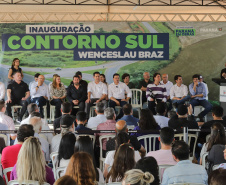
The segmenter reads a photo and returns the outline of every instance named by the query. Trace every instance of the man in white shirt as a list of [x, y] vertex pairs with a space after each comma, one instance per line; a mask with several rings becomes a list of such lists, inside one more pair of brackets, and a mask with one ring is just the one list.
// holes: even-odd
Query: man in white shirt
[[160, 102], [156, 105], [156, 109], [157, 115], [154, 115], [154, 117], [157, 123], [160, 127], [161, 128], [168, 127], [168, 123], [169, 119], [170, 118], [166, 117], [165, 116], [167, 112], [167, 108], [166, 103], [162, 102]]
[[33, 117], [29, 120], [29, 124], [33, 125], [35, 133], [34, 136], [35, 138], [36, 136], [39, 140], [41, 144], [42, 152], [43, 150], [46, 161], [49, 161], [50, 159], [49, 145], [48, 141], [39, 135], [40, 131], [41, 133], [42, 127], [42, 121], [40, 117]]
[[155, 158], [159, 166], [160, 165], [174, 165], [178, 163], [173, 159], [173, 158], [171, 150], [171, 145], [174, 140], [174, 131], [173, 129], [169, 127], [166, 127], [161, 129], [160, 134], [159, 140], [161, 145], [161, 149], [156, 151], [151, 151], [145, 156], [147, 157], [151, 156]]
[[106, 98], [107, 94], [107, 88], [106, 84], [101, 82], [100, 79], [100, 73], [98, 72], [94, 72], [93, 75], [94, 81], [90, 82], [88, 85], [88, 91], [87, 89], [88, 94], [88, 98], [85, 103], [85, 112], [87, 113], [87, 117], [89, 117], [90, 109], [90, 107], [99, 102], [103, 102], [105, 105], [106, 108], [107, 106]]
[[164, 84], [166, 88], [167, 96], [167, 102], [169, 102], [168, 110], [171, 110], [172, 108], [172, 102], [170, 98], [170, 89], [172, 88], [173, 84], [172, 82], [168, 80], [168, 74], [163, 74], [162, 77], [162, 81], [159, 82], [163, 84]]
[[103, 123], [107, 121], [107, 120], [104, 114], [105, 106], [106, 105], [102, 102], [98, 102], [96, 105], [96, 107], [95, 111], [97, 115], [96, 117], [92, 117], [88, 120], [87, 127], [92, 129], [97, 127], [100, 123]]
[[[119, 106], [123, 107], [129, 100], [132, 96], [132, 93], [128, 86], [124, 83], [120, 82], [120, 78], [119, 74], [115, 73], [113, 76], [113, 80], [114, 82], [108, 86], [108, 91], [109, 103], [109, 107], [111, 107], [115, 109], [115, 106]], [[122, 108], [116, 119], [120, 119], [123, 115]], [[125, 100], [125, 94], [127, 94], [127, 98]]]
[[190, 100], [190, 95], [188, 95], [188, 90], [187, 86], [183, 84], [182, 76], [180, 75], [175, 75], [174, 79], [176, 83], [175, 86], [174, 84], [170, 91], [170, 97], [172, 101], [172, 102], [175, 106], [176, 107], [180, 104], [184, 104], [185, 102]]
[[43, 75], [39, 75], [38, 77], [38, 81], [37, 82], [32, 84], [30, 93], [31, 95], [31, 103], [36, 103], [40, 109], [40, 112], [42, 116], [42, 118], [44, 117], [43, 112], [43, 106], [46, 105], [47, 101], [49, 98], [49, 91], [48, 86], [44, 83], [45, 77]]
[[29, 85], [29, 90], [31, 90], [31, 88], [32, 84], [37, 82], [38, 81], [38, 77], [40, 74], [41, 73], [36, 73], [34, 76], [34, 81], [30, 82]]
[[0, 100], [4, 100], [5, 98], [5, 87], [4, 83], [0, 82]]

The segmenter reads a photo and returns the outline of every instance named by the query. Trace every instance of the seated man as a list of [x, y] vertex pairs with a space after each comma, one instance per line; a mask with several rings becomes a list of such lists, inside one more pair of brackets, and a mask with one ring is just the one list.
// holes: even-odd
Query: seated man
[[180, 104], [184, 104], [185, 102], [190, 100], [190, 95], [188, 95], [188, 90], [187, 86], [183, 84], [182, 77], [181, 75], [175, 75], [174, 80], [176, 83], [170, 90], [170, 97], [174, 106], [177, 108], [178, 105]]
[[135, 88], [135, 86], [133, 82], [130, 82], [130, 75], [128, 73], [124, 73], [122, 76], [122, 79], [123, 83], [124, 83], [131, 89]]
[[92, 131], [92, 129], [85, 127], [85, 125], [87, 122], [86, 113], [81, 111], [80, 111], [76, 114], [76, 118], [77, 126], [75, 129], [78, 133], [79, 134], [88, 134], [93, 135], [93, 133], [89, 133], [89, 131]]
[[156, 121], [156, 123], [161, 127], [159, 128], [168, 127], [168, 124], [169, 118], [165, 117], [165, 116], [167, 112], [167, 108], [166, 103], [162, 102], [160, 102], [156, 105], [156, 109], [157, 115], [154, 115], [154, 117]]
[[192, 77], [193, 81], [194, 82], [189, 85], [189, 90], [191, 94], [191, 98], [190, 103], [192, 106], [194, 112], [194, 107], [200, 105], [204, 107], [205, 108], [198, 116], [201, 122], [203, 122], [203, 118], [206, 114], [212, 110], [212, 105], [206, 100], [207, 92], [205, 85], [201, 82], [199, 82], [200, 78], [200, 76], [196, 74]]
[[[115, 73], [113, 76], [113, 83], [109, 85], [108, 90], [109, 103], [109, 107], [111, 107], [115, 109], [115, 106], [119, 106], [123, 107], [129, 100], [132, 96], [132, 93], [128, 86], [124, 83], [120, 82], [119, 79], [120, 78], [119, 74]], [[120, 119], [123, 115], [123, 113], [121, 109], [120, 112], [117, 117], [116, 119]], [[127, 98], [125, 100], [125, 94], [127, 94]]]
[[44, 83], [45, 77], [43, 75], [39, 75], [38, 77], [38, 81], [33, 83], [31, 86], [31, 103], [36, 103], [40, 109], [40, 111], [42, 118], [44, 117], [43, 110], [43, 106], [45, 106], [47, 102], [47, 101], [49, 98], [49, 91], [48, 86]]
[[178, 163], [174, 160], [174, 159], [172, 155], [171, 148], [172, 143], [174, 140], [174, 130], [172, 128], [168, 127], [165, 127], [161, 129], [160, 134], [159, 140], [161, 145], [161, 149], [156, 151], [151, 151], [145, 156], [147, 157], [151, 156], [155, 158], [159, 166], [160, 165], [174, 165]]
[[30, 96], [30, 92], [26, 83], [22, 81], [22, 77], [20, 72], [17, 72], [13, 74], [14, 81], [8, 85], [7, 90], [7, 102], [6, 100], [7, 106], [7, 112], [8, 116], [12, 117], [11, 108], [14, 105], [21, 105], [22, 107], [20, 113], [18, 117], [18, 121], [21, 122], [24, 115], [27, 109], [28, 102], [26, 101], [29, 97]]
[[173, 83], [172, 82], [168, 80], [168, 74], [162, 74], [162, 81], [159, 82], [163, 84], [164, 84], [167, 92], [167, 102], [169, 103], [168, 110], [171, 110], [172, 108], [172, 103], [170, 97], [170, 91], [173, 85]]
[[72, 115], [76, 115], [77, 114], [73, 111], [73, 107], [75, 106], [79, 106], [79, 111], [84, 111], [85, 106], [85, 102], [87, 95], [85, 94], [87, 94], [86, 90], [83, 86], [79, 84], [79, 76], [76, 76], [76, 74], [73, 78], [73, 84], [70, 84], [70, 85], [67, 90], [67, 97], [68, 101], [72, 104]]
[[133, 116], [133, 112], [132, 105], [130, 104], [126, 104], [123, 106], [123, 110], [124, 116], [119, 120], [123, 120], [127, 122], [125, 123], [130, 126], [138, 126], [139, 119], [134, 117]]
[[106, 120], [107, 122], [107, 120], [104, 114], [105, 106], [105, 104], [101, 102], [99, 102], [96, 104], [96, 108], [95, 111], [97, 115], [98, 116], [92, 117], [88, 120], [87, 127], [92, 129], [97, 127], [100, 123], [104, 123]]
[[167, 94], [166, 90], [165, 85], [160, 83], [161, 79], [160, 73], [155, 73], [153, 76], [154, 83], [148, 85], [147, 88], [146, 95], [148, 102], [148, 108], [152, 111], [153, 115], [156, 115], [155, 106], [156, 106], [156, 102], [166, 102], [167, 98]]
[[90, 109], [90, 107], [99, 102], [103, 102], [105, 106], [106, 107], [107, 107], [107, 103], [106, 99], [107, 93], [107, 86], [106, 84], [101, 82], [100, 79], [100, 73], [98, 72], [94, 72], [93, 75], [94, 81], [89, 83], [88, 86], [88, 98], [85, 103], [86, 103], [85, 107], [86, 105], [85, 111], [87, 114], [87, 118], [89, 117]]
[[142, 103], [143, 105], [146, 101], [147, 103], [146, 93], [147, 89], [147, 85], [153, 83], [150, 79], [150, 75], [149, 72], [145, 72], [144, 71], [143, 76], [144, 79], [139, 82], [138, 89], [140, 89], [142, 92]]
[[194, 164], [189, 160], [189, 146], [183, 141], [175, 141], [172, 146], [172, 154], [174, 159], [177, 163], [175, 166], [168, 168], [164, 171], [162, 183], [162, 185], [165, 185], [177, 183], [188, 183], [186, 182], [193, 183], [198, 183], [207, 185], [208, 176], [206, 171], [204, 167], [200, 165]]

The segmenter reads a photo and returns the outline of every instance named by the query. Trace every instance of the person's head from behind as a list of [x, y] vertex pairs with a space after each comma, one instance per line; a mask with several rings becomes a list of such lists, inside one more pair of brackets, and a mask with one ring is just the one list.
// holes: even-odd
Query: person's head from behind
[[172, 128], [168, 127], [165, 127], [161, 129], [160, 134], [160, 142], [165, 145], [169, 145], [167, 146], [171, 145], [174, 140], [174, 130]]
[[97, 114], [104, 114], [105, 106], [106, 105], [102, 102], [98, 102], [97, 104], [96, 102], [96, 110], [95, 110]]
[[40, 133], [42, 129], [42, 121], [40, 117], [32, 117], [31, 119], [30, 117], [29, 124], [33, 125], [35, 133]]
[[41, 114], [38, 112], [33, 112], [30, 114], [30, 118], [37, 117], [42, 118]]
[[64, 134], [61, 139], [60, 142], [58, 154], [58, 159], [59, 163], [62, 158], [66, 160], [69, 159], [70, 159], [74, 152], [75, 145], [76, 139], [75, 135], [71, 132], [68, 132]]
[[134, 168], [134, 169], [138, 169], [144, 172], [148, 172], [154, 176], [154, 181], [150, 184], [153, 185], [158, 185], [160, 184], [159, 177], [159, 171], [157, 162], [155, 158], [151, 157], [145, 157], [143, 158], [138, 161], [137, 162]]
[[218, 105], [217, 106], [213, 106], [212, 111], [212, 115], [214, 119], [218, 119], [216, 118], [220, 119], [219, 118], [221, 119], [223, 115], [224, 111], [222, 107]]
[[210, 151], [213, 145], [218, 144], [224, 145], [226, 144], [225, 139], [225, 132], [223, 124], [218, 122], [216, 122], [212, 125], [211, 129], [211, 133], [210, 137], [208, 141], [208, 144], [207, 151]]
[[18, 155], [18, 159], [17, 161], [16, 168], [18, 180], [19, 182], [28, 180], [32, 180], [39, 181], [40, 185], [41, 184], [47, 181], [46, 180], [45, 159], [41, 148], [41, 144], [38, 138], [34, 137], [30, 137], [25, 140], [25, 141], [22, 146]]
[[125, 132], [122, 132], [118, 133], [116, 137], [116, 141], [115, 150], [117, 151], [120, 146], [125, 143], [129, 143], [130, 142], [129, 135]]
[[176, 111], [171, 110], [169, 111], [168, 112], [168, 118], [171, 118], [177, 115]]
[[41, 73], [37, 73], [34, 75], [34, 79], [36, 83], [38, 79], [38, 77], [40, 74]]
[[167, 112], [167, 108], [166, 103], [162, 102], [159, 102], [158, 104], [157, 102], [156, 109], [157, 114], [164, 116], [165, 116], [166, 112]]
[[77, 185], [77, 184], [74, 179], [70, 176], [69, 175], [65, 175], [61, 177], [53, 184], [56, 185]]
[[91, 155], [85, 152], [77, 152], [73, 154], [71, 158], [65, 174], [66, 175], [68, 175], [72, 177], [78, 185], [94, 185], [96, 180], [96, 175], [92, 159]]
[[132, 105], [130, 104], [125, 104], [123, 107], [123, 111], [124, 115], [132, 115], [133, 113], [132, 109]]
[[120, 146], [115, 154], [114, 161], [111, 169], [107, 176], [107, 183], [110, 177], [112, 180], [112, 182], [120, 181], [122, 180], [126, 171], [132, 169], [135, 165], [136, 163], [134, 157], [134, 149], [131, 144], [128, 143], [124, 144], [123, 144]]
[[188, 144], [183, 141], [177, 141], [173, 142], [171, 150], [173, 155], [174, 160], [178, 162], [178, 161], [187, 160], [189, 159], [189, 148]]
[[78, 152], [85, 152], [89, 153], [92, 157], [93, 159], [94, 157], [93, 143], [90, 137], [88, 136], [79, 136], [78, 134], [75, 145], [75, 150], [73, 151]]
[[77, 124], [83, 124], [83, 125], [87, 122], [86, 113], [87, 112], [79, 111], [76, 115], [76, 120]]
[[148, 185], [152, 184], [153, 181], [154, 183], [154, 177], [151, 173], [147, 172], [143, 172], [142, 170], [137, 169], [133, 169], [128, 171], [125, 173], [125, 176], [123, 180], [122, 185]]
[[67, 114], [68, 115], [63, 116], [60, 120], [60, 122], [61, 134], [63, 135], [68, 132], [70, 132], [68, 131], [74, 132], [74, 120], [71, 116]]
[[67, 102], [65, 102], [61, 104], [61, 110], [62, 114], [70, 114], [72, 110], [72, 106], [71, 103]]
[[130, 79], [130, 75], [128, 73], [124, 73], [122, 76], [122, 81], [125, 83], [129, 83]]
[[26, 140], [24, 139], [32, 136], [34, 136], [34, 129], [32, 125], [28, 124], [24, 124], [20, 126], [17, 133], [17, 138], [18, 142], [23, 142]]
[[5, 113], [6, 109], [5, 101], [4, 100], [0, 100], [0, 112], [1, 112]]
[[186, 105], [180, 104], [177, 109], [177, 113], [178, 117], [184, 118], [187, 117], [188, 109]]
[[104, 114], [107, 120], [115, 120], [116, 117], [114, 109], [110, 107], [108, 107], [104, 110]]
[[139, 126], [141, 130], [148, 130], [155, 129], [159, 126], [158, 125], [156, 122], [152, 112], [150, 109], [142, 109], [140, 115]]
[[127, 126], [126, 121], [122, 120], [120, 120], [116, 122], [116, 126], [115, 129], [117, 133], [124, 132], [128, 132], [128, 130]]
[[34, 112], [39, 112], [39, 108], [38, 108], [37, 104], [33, 103], [30, 103], [27, 107], [27, 108], [29, 115]]
[[208, 185], [225, 185], [226, 179], [226, 169], [219, 168], [219, 169], [213, 171], [209, 174], [208, 181]]
[[175, 75], [174, 77], [174, 81], [175, 81], [177, 85], [181, 85], [183, 83], [182, 76], [180, 75]]

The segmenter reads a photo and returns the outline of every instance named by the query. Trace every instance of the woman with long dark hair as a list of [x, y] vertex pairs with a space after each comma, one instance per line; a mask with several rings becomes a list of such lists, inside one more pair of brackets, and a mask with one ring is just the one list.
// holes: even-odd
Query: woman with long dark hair
[[13, 78], [13, 74], [16, 72], [20, 72], [23, 79], [24, 76], [22, 70], [19, 66], [20, 64], [20, 60], [18, 58], [14, 58], [12, 64], [11, 68], [10, 68], [8, 73], [8, 77], [10, 80], [9, 84], [11, 81], [12, 83]]

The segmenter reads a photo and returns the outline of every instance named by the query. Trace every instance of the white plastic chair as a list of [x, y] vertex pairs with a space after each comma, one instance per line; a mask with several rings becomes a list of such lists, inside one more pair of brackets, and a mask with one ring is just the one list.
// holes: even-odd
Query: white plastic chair
[[110, 182], [112, 183], [108, 183], [105, 185], [122, 185], [122, 182]]
[[44, 119], [47, 120], [47, 105], [44, 105], [43, 107]]
[[208, 134], [206, 137], [206, 141], [207, 143], [209, 139], [211, 135], [211, 134]]
[[140, 117], [140, 112], [142, 108], [142, 91], [139, 89], [131, 89], [132, 94], [131, 103], [133, 109], [137, 109], [138, 111], [139, 119]]
[[102, 172], [104, 168], [104, 164], [105, 158], [103, 156], [103, 140], [106, 139], [107, 141], [111, 138], [114, 138], [115, 136], [115, 134], [112, 134], [108, 135], [104, 135], [99, 137], [100, 149], [100, 168]]
[[[16, 180], [13, 180], [9, 182], [8, 185], [39, 185], [41, 184], [37, 181], [30, 180], [26, 181], [21, 182], [23, 183], [18, 183], [20, 182]], [[45, 182], [43, 185], [50, 185], [50, 184]]]
[[60, 178], [60, 177], [64, 175], [61, 173], [65, 173], [64, 172], [67, 167], [57, 167], [56, 170], [56, 180]]
[[13, 169], [13, 167], [8, 167], [10, 168], [5, 168], [3, 171], [4, 177], [5, 175], [6, 184], [8, 184], [9, 180], [7, 174], [7, 173], [12, 171]]
[[93, 135], [83, 134], [79, 134], [78, 136], [77, 134], [76, 141], [77, 139], [78, 138], [82, 136], [86, 136], [90, 137], [93, 143], [93, 149], [95, 145], [95, 141], [96, 137]]
[[212, 172], [213, 171], [218, 169], [220, 164], [216, 164], [218, 165], [214, 165], [212, 168]]
[[56, 179], [56, 165], [58, 154], [58, 152], [54, 152], [50, 154], [50, 157], [52, 161], [53, 166], [53, 170], [55, 181]]
[[[189, 159], [192, 160], [195, 155], [195, 150], [198, 137], [196, 134], [188, 134], [188, 144], [190, 147], [191, 139], [194, 138], [195, 140], [195, 141], [193, 145], [193, 153], [192, 158]], [[174, 138], [179, 138], [179, 140], [183, 140], [184, 134], [183, 133], [181, 134], [176, 134], [175, 133]]]
[[[201, 106], [195, 106], [194, 108], [194, 112], [195, 116], [196, 116], [205, 109], [204, 107], [200, 105]], [[207, 115], [204, 117], [205, 121], [206, 123], [207, 121]]]
[[4, 139], [6, 147], [7, 145], [8, 147], [8, 136], [4, 134], [0, 134], [0, 137]]
[[202, 161], [202, 165], [205, 169], [206, 167], [206, 158], [208, 155], [207, 151], [206, 153], [204, 153], [201, 157]]
[[159, 165], [159, 174], [160, 182], [162, 182], [163, 174], [165, 170], [166, 169], [175, 165]]
[[50, 121], [54, 121], [55, 117], [55, 106], [50, 104]]
[[91, 106], [90, 109], [89, 117], [93, 117], [97, 114], [95, 112], [96, 106]]
[[15, 120], [14, 111], [14, 109], [20, 109], [18, 108], [22, 109], [22, 106], [18, 105], [13, 105], [15, 106], [11, 106], [11, 111], [13, 120]]
[[[158, 141], [158, 138], [161, 136], [158, 134], [147, 134], [149, 135], [145, 135], [137, 137], [137, 138], [140, 143], [143, 139], [144, 143], [144, 148], [145, 148], [147, 153], [151, 151], [155, 151], [156, 149], [156, 141]], [[160, 147], [160, 142], [159, 145]]]

